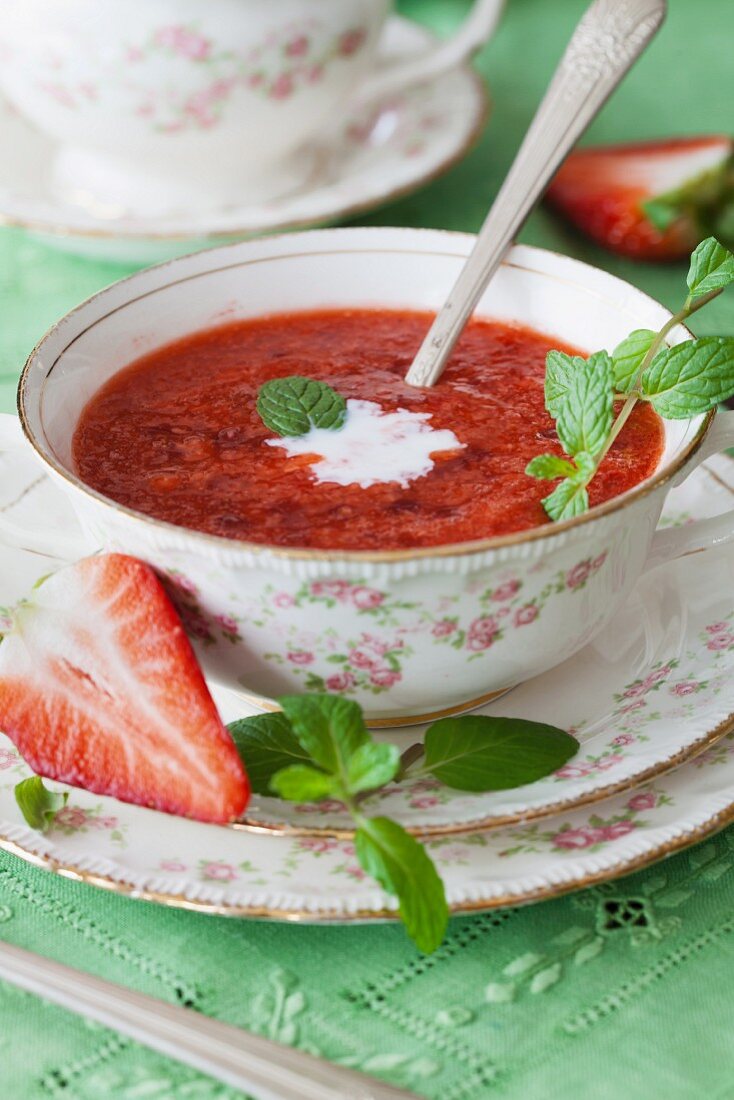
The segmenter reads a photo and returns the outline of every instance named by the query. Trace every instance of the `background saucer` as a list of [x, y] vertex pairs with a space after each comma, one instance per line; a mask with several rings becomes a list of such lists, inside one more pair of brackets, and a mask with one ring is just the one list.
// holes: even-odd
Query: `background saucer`
[[[0, 159], [0, 222], [22, 226], [48, 237], [48, 242], [75, 253], [128, 262], [150, 263], [182, 253], [263, 233], [331, 222], [357, 214], [411, 191], [443, 172], [464, 155], [481, 130], [487, 114], [487, 96], [483, 82], [467, 65], [369, 110], [358, 110], [343, 122], [334, 138], [317, 153], [314, 177], [296, 193], [269, 202], [200, 213], [195, 210], [177, 212], [164, 219], [147, 219], [125, 209], [90, 203], [85, 207], [81, 180], [79, 206], [61, 201], [51, 190], [48, 167], [56, 147], [0, 99], [0, 143], [12, 154]], [[428, 31], [396, 15], [387, 22], [381, 53], [382, 58], [420, 52], [436, 40]]]

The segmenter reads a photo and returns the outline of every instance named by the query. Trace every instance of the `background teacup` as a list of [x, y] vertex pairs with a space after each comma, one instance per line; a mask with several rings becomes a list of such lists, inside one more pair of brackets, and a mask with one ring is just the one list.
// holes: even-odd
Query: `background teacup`
[[152, 215], [192, 207], [197, 209], [273, 198], [301, 185], [315, 169], [316, 139], [327, 138], [353, 98], [367, 101], [390, 95], [459, 64], [488, 39], [498, 19], [504, 0], [476, 0], [469, 16], [454, 37], [421, 55], [374, 69], [380, 33], [393, 4], [387, 0], [110, 0], [5, 0], [0, 28], [0, 87], [11, 104], [60, 145], [52, 173], [65, 199], [117, 214], [120, 207]]

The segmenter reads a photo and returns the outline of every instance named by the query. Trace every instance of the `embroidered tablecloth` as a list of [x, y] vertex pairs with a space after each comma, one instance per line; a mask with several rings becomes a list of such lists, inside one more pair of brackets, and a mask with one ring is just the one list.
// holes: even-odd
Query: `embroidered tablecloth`
[[[429, 959], [417, 955], [398, 925], [312, 928], [230, 920], [160, 908], [73, 884], [0, 853], [0, 937], [168, 1000], [177, 1002], [400, 1083], [437, 1100], [480, 1100], [487, 1098], [630, 1100], [727, 1100], [734, 1097], [734, 829], [636, 876], [544, 904], [452, 921], [445, 945]], [[13, 1100], [194, 1100], [235, 1099], [238, 1094], [87, 1022], [0, 983], [0, 1095]], [[445, 178], [362, 221], [475, 230], [504, 173], [584, 0], [510, 0], [502, 29], [477, 63], [492, 85], [494, 115], [476, 149]], [[664, 134], [731, 130], [734, 87], [730, 58], [734, 19], [730, 0], [672, 0], [667, 28], [592, 128], [593, 141], [610, 141]], [[11, 229], [0, 232], [0, 410], [13, 408], [15, 383], [24, 356], [46, 327], [77, 301], [126, 272], [122, 268], [64, 256]], [[621, 275], [670, 305], [680, 302], [684, 269], [632, 266], [583, 242], [541, 211], [532, 218], [521, 239], [577, 255]], [[464, 0], [404, 0], [402, 12], [445, 31], [468, 7]], [[734, 332], [734, 300], [731, 295], [706, 309], [697, 332]]]

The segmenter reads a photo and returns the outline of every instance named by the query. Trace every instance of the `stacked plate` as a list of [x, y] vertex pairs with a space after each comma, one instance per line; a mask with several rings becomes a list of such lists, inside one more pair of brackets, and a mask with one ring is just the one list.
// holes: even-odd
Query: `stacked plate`
[[[711, 834], [734, 818], [734, 555], [725, 547], [692, 556], [645, 574], [626, 604], [597, 640], [569, 662], [520, 687], [483, 711], [550, 722], [574, 732], [582, 745], [576, 757], [553, 776], [521, 789], [490, 794], [458, 793], [429, 778], [389, 789], [365, 804], [367, 811], [387, 813], [424, 839], [442, 875], [453, 912], [476, 911], [545, 898], [632, 871]], [[16, 782], [30, 773], [10, 742], [0, 736], [0, 847], [55, 872], [123, 893], [171, 905], [232, 915], [308, 921], [350, 921], [389, 917], [396, 904], [362, 873], [355, 858], [349, 822], [338, 803], [292, 805], [268, 798], [253, 798], [246, 823], [230, 828], [201, 825], [74, 790], [51, 831], [44, 836], [27, 828], [12, 795]], [[33, 465], [9, 467], [0, 455], [0, 510], [12, 510], [19, 520], [38, 519], [47, 529], [62, 530], [68, 518], [65, 501]], [[732, 508], [734, 463], [726, 457], [713, 458], [669, 496], [664, 524], [679, 525]], [[54, 563], [22, 551], [0, 550], [0, 633], [4, 615]], [[254, 712], [231, 694], [214, 691], [226, 721]], [[405, 748], [421, 736], [420, 727], [380, 732]]]

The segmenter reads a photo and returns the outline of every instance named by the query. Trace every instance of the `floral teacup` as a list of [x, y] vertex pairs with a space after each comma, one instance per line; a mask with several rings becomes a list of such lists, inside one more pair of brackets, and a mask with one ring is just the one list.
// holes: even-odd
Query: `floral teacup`
[[317, 138], [326, 139], [335, 118], [343, 116], [348, 99], [385, 96], [457, 65], [487, 40], [498, 18], [504, 0], [477, 0], [471, 14], [454, 38], [433, 49], [373, 73], [378, 38], [392, 5], [389, 0], [150, 0], [5, 0], [0, 27], [0, 87], [14, 106], [61, 145], [54, 167], [55, 182], [66, 199], [108, 214], [129, 210], [150, 216], [182, 209], [205, 209], [233, 202], [263, 201], [297, 188], [318, 168]]
[[[413, 721], [471, 707], [569, 658], [604, 627], [645, 567], [734, 538], [733, 514], [655, 534], [665, 494], [707, 456], [734, 444], [734, 413], [666, 423], [666, 445], [658, 471], [637, 487], [573, 520], [478, 542], [407, 551], [335, 552], [274, 547], [227, 540], [173, 526], [129, 510], [89, 489], [76, 475], [71, 452], [72, 434], [85, 403], [113, 373], [150, 349], [218, 322], [226, 308], [228, 320], [322, 306], [438, 309], [474, 242], [471, 236], [437, 231], [374, 228], [320, 231], [259, 240], [195, 254], [137, 274], [106, 289], [70, 313], [46, 335], [30, 357], [21, 379], [19, 402], [23, 431], [15, 417], [0, 417], [0, 449], [33, 447], [44, 469], [68, 495], [82, 528], [77, 534], [18, 530], [10, 513], [0, 514], [0, 538], [62, 557], [75, 558], [99, 548], [123, 550], [154, 565], [169, 588], [208, 673], [269, 707], [279, 694], [307, 690], [337, 692], [359, 701], [373, 724]], [[577, 261], [520, 245], [511, 252], [479, 304], [480, 315], [522, 323], [582, 349], [611, 348], [634, 328], [660, 328], [670, 315], [664, 308], [622, 281]], [[688, 337], [681, 326], [671, 333], [672, 343]]]

